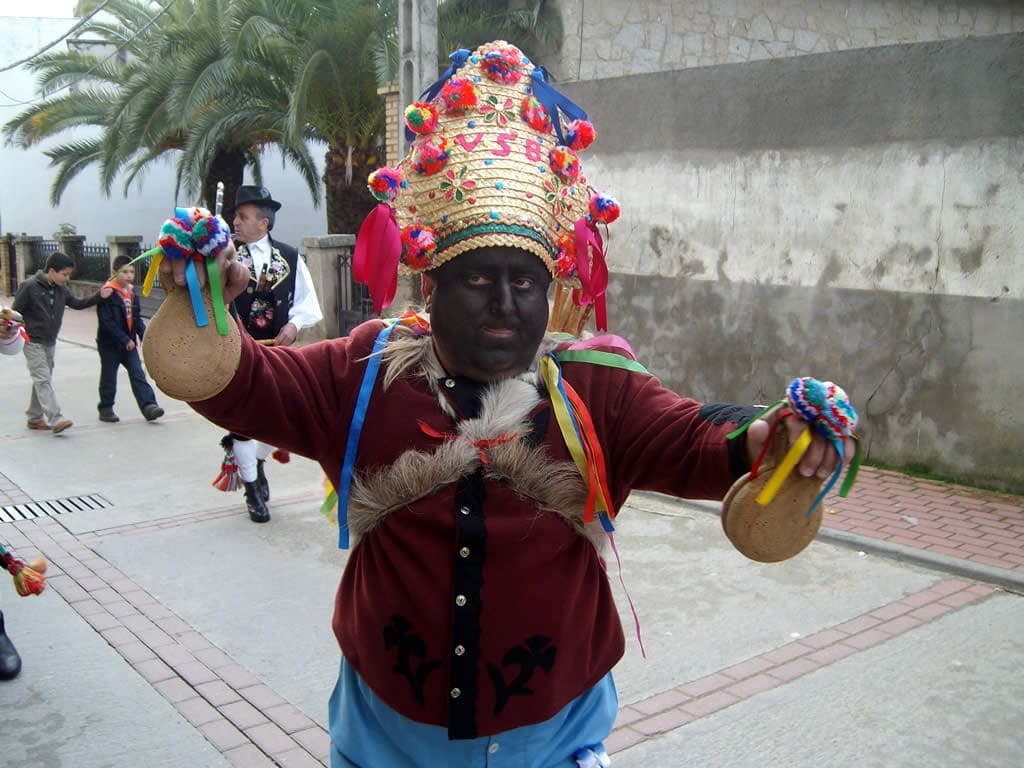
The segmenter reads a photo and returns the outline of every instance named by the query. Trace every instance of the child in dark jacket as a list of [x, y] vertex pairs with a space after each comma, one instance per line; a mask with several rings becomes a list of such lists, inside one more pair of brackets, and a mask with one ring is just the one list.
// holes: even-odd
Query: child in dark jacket
[[142, 341], [145, 329], [140, 310], [140, 301], [133, 288], [135, 270], [128, 257], [121, 256], [114, 260], [115, 276], [105, 284], [112, 289], [111, 295], [97, 306], [98, 323], [97, 346], [101, 362], [99, 389], [99, 420], [106, 422], [118, 422], [119, 418], [113, 410], [116, 394], [118, 369], [122, 364], [128, 373], [133, 394], [140, 410], [148, 422], [163, 416], [164, 411], [156, 402], [156, 396], [146, 377], [138, 351], [138, 343]]
[[82, 309], [92, 306], [110, 295], [110, 288], [104, 287], [98, 293], [86, 298], [78, 298], [67, 289], [74, 267], [74, 261], [64, 253], [54, 252], [47, 259], [43, 268], [20, 285], [13, 303], [13, 309], [22, 315], [29, 339], [24, 345], [23, 350], [33, 387], [29, 406], [26, 412], [28, 429], [50, 431], [59, 435], [72, 426], [71, 420], [63, 417], [52, 383], [56, 344], [61, 327], [65, 308]]

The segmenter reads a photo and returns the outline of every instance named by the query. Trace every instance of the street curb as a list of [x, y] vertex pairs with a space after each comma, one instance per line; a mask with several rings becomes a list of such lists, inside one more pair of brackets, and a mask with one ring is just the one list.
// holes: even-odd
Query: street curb
[[[871, 553], [899, 561], [918, 565], [997, 586], [1014, 593], [1024, 595], [1024, 573], [988, 565], [887, 541], [822, 526], [816, 538], [849, 548]], [[720, 517], [720, 502], [687, 500], [652, 492], [638, 492], [637, 494], [654, 498], [661, 502], [668, 503]]]

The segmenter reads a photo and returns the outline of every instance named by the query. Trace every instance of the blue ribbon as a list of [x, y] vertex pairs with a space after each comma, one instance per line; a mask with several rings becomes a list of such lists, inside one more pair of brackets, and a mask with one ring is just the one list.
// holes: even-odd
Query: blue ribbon
[[348, 549], [350, 544], [347, 510], [355, 460], [368, 406], [381, 363], [382, 351], [391, 333], [398, 323], [392, 322], [385, 326], [378, 334], [368, 360], [350, 425], [340, 477], [337, 489], [337, 502], [338, 508], [337, 517], [339, 532], [339, 549]]
[[[471, 53], [468, 49], [458, 49], [450, 54], [449, 58], [452, 63], [441, 75], [438, 80], [426, 89], [420, 96], [418, 102], [429, 102], [433, 100], [447, 81], [464, 65]], [[414, 141], [416, 134], [406, 125], [405, 130], [405, 134], [407, 141]]]
[[546, 109], [551, 119], [555, 133], [559, 140], [559, 144], [566, 144], [562, 129], [562, 122], [559, 112], [565, 115], [570, 123], [573, 120], [587, 120], [587, 114], [583, 109], [559, 92], [547, 82], [547, 70], [541, 66], [536, 66], [532, 74], [532, 87], [535, 96]]
[[208, 319], [199, 284], [194, 260], [190, 256], [186, 258], [185, 274], [196, 321], [198, 327], [204, 327], [208, 325]]

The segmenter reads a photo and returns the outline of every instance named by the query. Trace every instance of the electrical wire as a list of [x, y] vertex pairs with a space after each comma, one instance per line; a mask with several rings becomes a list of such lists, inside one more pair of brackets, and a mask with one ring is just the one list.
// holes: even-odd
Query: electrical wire
[[103, 2], [94, 10], [74, 25], [65, 33], [36, 52], [25, 58], [8, 65], [0, 68], [0, 73], [5, 72], [31, 61], [73, 34], [107, 6], [113, 0], [103, 0]]
[[[120, 52], [128, 45], [139, 37], [175, 4], [178, 0], [171, 0], [163, 7], [159, 13], [151, 19], [136, 32], [122, 43], [112, 52], [91, 67], [74, 80], [56, 89], [47, 95], [49, 97], [75, 85], [84, 80], [93, 72]], [[22, 106], [32, 104], [40, 100], [37, 96], [29, 100], [0, 103], [0, 107], [6, 108]], [[0, 94], [9, 99], [14, 98], [0, 89]]]

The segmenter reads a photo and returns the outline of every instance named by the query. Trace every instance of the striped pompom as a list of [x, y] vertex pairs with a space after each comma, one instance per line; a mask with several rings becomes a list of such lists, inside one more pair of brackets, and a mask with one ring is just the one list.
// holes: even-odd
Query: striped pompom
[[621, 210], [619, 204], [613, 197], [604, 193], [594, 193], [591, 197], [589, 204], [589, 212], [592, 220], [598, 223], [610, 224], [620, 217]]
[[186, 220], [172, 218], [165, 221], [161, 228], [158, 243], [166, 256], [173, 260], [182, 259], [190, 256], [194, 253], [190, 222]]
[[405, 125], [413, 132], [420, 135], [432, 133], [436, 128], [438, 121], [438, 113], [435, 107], [429, 103], [422, 103], [418, 102], [406, 107], [404, 114]]
[[368, 186], [373, 197], [380, 202], [392, 204], [398, 193], [402, 178], [401, 172], [397, 169], [391, 167], [383, 166], [374, 170], [368, 177]]
[[192, 231], [192, 237], [195, 249], [208, 259], [216, 258], [219, 253], [230, 243], [230, 229], [222, 217], [209, 215], [195, 222]]
[[787, 389], [787, 399], [791, 408], [817, 431], [832, 441], [837, 441], [852, 435], [857, 423], [857, 415], [845, 391], [837, 385], [828, 381], [824, 382], [810, 377], [802, 377], [794, 380]]

